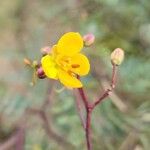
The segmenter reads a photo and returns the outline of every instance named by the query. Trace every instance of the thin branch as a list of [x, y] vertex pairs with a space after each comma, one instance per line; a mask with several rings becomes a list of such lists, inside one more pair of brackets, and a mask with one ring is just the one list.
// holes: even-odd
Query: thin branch
[[93, 108], [97, 105], [103, 100], [107, 97], [109, 96], [110, 92], [113, 92], [111, 91], [115, 88], [116, 78], [117, 66], [113, 65], [112, 71], [112, 75], [110, 88], [107, 89], [100, 97], [100, 98], [95, 101], [91, 107], [93, 107], [90, 109], [95, 109]]
[[[84, 130], [85, 128], [86, 140], [87, 148], [88, 150], [92, 150], [91, 137], [91, 120], [92, 112], [97, 105], [103, 100], [107, 97], [109, 96], [110, 92], [113, 92], [111, 91], [115, 88], [116, 78], [117, 66], [113, 65], [112, 72], [112, 76], [111, 81], [110, 88], [107, 89], [93, 104], [90, 104], [90, 103], [87, 99], [86, 95], [83, 89], [84, 88], [78, 88], [79, 93], [84, 104], [86, 111], [86, 119], [85, 126]], [[81, 117], [81, 112], [79, 108], [78, 108], [78, 112], [81, 119], [82, 124], [84, 123]], [[81, 77], [77, 76], [78, 79], [81, 79], [79, 78]], [[77, 107], [79, 107], [78, 105], [80, 104], [77, 103]], [[76, 98], [78, 99], [78, 97]], [[78, 102], [78, 100], [76, 101]]]
[[[83, 88], [78, 88], [79, 93], [84, 104], [86, 109], [88, 108], [88, 101], [85, 93]], [[78, 76], [77, 77], [80, 81], [80, 76]]]
[[[110, 92], [109, 97], [117, 108], [122, 112], [127, 112], [128, 108], [127, 104], [126, 104], [121, 100], [123, 99], [119, 99], [121, 98], [117, 95], [115, 91], [111, 92], [111, 94]], [[103, 89], [106, 89], [106, 87], [109, 87], [109, 82], [108, 81], [104, 79], [102, 82], [101, 80], [101, 82]]]
[[113, 67], [112, 70], [112, 74], [111, 85], [112, 89], [114, 89], [116, 84], [116, 80], [117, 70], [117, 66], [113, 64], [112, 67]]
[[95, 107], [96, 106], [103, 100], [107, 97], [108, 97], [110, 93], [112, 90], [113, 89], [107, 89], [98, 100], [97, 99], [91, 107], [91, 109], [94, 109]]
[[83, 88], [78, 88], [78, 90], [80, 94], [82, 100], [85, 106], [85, 108], [88, 108], [88, 102], [84, 91]]
[[77, 112], [81, 121], [81, 124], [85, 130], [85, 121], [81, 108], [82, 110], [81, 105], [80, 99], [77, 93], [76, 94], [76, 90], [74, 90], [74, 94], [76, 99], [75, 101], [77, 108]]
[[88, 109], [87, 113], [85, 114], [87, 115], [86, 118], [86, 129], [85, 127], [86, 134], [86, 138], [87, 148], [88, 150], [92, 150], [91, 136], [91, 119], [92, 113], [92, 109]]
[[[83, 89], [84, 88], [78, 88], [79, 93], [84, 104], [85, 110], [86, 108], [86, 114], [85, 129], [84, 127], [86, 139], [87, 150], [92, 150], [91, 137], [91, 120], [92, 110], [90, 104], [90, 103], [87, 98], [87, 97]], [[79, 79], [80, 79], [79, 75], [78, 78]]]
[[[105, 89], [106, 89], [110, 87], [110, 83], [106, 77], [105, 71], [106, 73], [105, 67], [102, 67], [105, 69], [102, 69], [102, 70], [97, 67], [93, 67], [95, 68], [92, 70], [92, 73], [97, 80], [98, 81], [100, 82], [104, 90]], [[128, 108], [128, 106], [118, 95], [114, 90], [109, 96], [109, 97], [117, 108], [122, 112], [127, 112]], [[104, 66], [103, 62], [98, 59], [95, 60], [91, 62], [93, 65], [93, 66], [97, 66], [97, 65], [101, 64], [101, 66]], [[115, 82], [116, 84], [116, 81]]]

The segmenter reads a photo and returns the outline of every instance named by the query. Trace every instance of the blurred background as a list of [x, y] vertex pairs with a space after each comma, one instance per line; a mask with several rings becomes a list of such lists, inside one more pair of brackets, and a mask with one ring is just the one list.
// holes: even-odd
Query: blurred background
[[0, 76], [0, 150], [6, 149], [7, 150], [22, 150], [12, 145], [8, 146], [12, 140], [11, 138], [18, 130], [18, 123], [24, 115], [26, 108], [40, 108], [52, 87], [55, 91], [51, 99], [50, 104], [46, 110], [52, 131], [51, 135], [47, 136], [44, 129], [41, 121], [37, 116], [29, 115], [25, 121], [28, 127], [25, 134], [24, 150], [86, 150], [84, 133], [78, 115], [75, 104], [75, 99], [72, 91], [66, 89], [61, 92], [60, 90], [62, 86], [57, 83], [53, 86], [53, 82], [47, 80], [38, 80], [35, 86], [30, 86], [33, 70], [27, 67], [22, 63], [25, 57], [35, 60], [41, 57], [40, 51], [41, 47], [47, 46], [51, 46], [56, 43], [60, 36], [64, 33], [70, 31], [75, 31], [79, 32], [83, 35], [87, 33], [93, 33], [96, 37], [95, 45], [89, 48], [86, 48], [82, 51], [90, 58], [91, 64], [91, 71], [89, 75], [83, 79], [84, 84], [90, 98], [96, 98], [109, 84], [112, 68], [109, 57], [111, 52], [116, 48], [119, 47], [125, 50], [125, 59], [123, 63], [119, 68], [116, 88], [113, 94], [99, 106], [95, 109], [92, 118], [92, 138], [94, 150], [150, 150], [150, 54], [150, 4], [149, 0], [138, 0], [134, 1], [128, 0], [0, 0], [0, 63], [1, 67]]

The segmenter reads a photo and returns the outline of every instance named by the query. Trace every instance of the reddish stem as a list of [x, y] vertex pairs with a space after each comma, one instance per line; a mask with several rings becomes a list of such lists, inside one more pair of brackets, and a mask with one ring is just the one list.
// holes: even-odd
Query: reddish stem
[[92, 107], [92, 110], [103, 100], [108, 96], [109, 96], [109, 93], [113, 90], [111, 89], [107, 89], [104, 93], [99, 99], [95, 101], [91, 107]]
[[80, 121], [81, 119], [81, 124], [85, 130], [85, 120], [83, 114], [81, 104], [80, 99], [79, 95], [80, 96], [75, 90], [74, 93], [74, 94], [76, 98], [75, 103], [76, 101], [77, 111], [79, 115]]
[[86, 136], [87, 148], [88, 150], [92, 150], [91, 137], [91, 119], [92, 109], [87, 108], [89, 109], [87, 109], [87, 113], [86, 116], [87, 114], [86, 119], [86, 130], [85, 128], [86, 132]]
[[112, 91], [115, 87], [116, 81], [117, 67], [116, 65], [113, 65], [112, 71], [112, 75], [110, 88], [107, 89], [102, 95], [103, 96], [99, 96], [101, 97], [95, 101], [91, 107], [92, 107], [93, 110], [95, 107], [96, 106], [103, 100], [108, 96], [109, 96], [110, 92], [112, 92]]
[[88, 103], [86, 95], [83, 89], [84, 88], [78, 88], [79, 92], [85, 106], [85, 108], [88, 108]]
[[113, 64], [112, 73], [111, 86], [113, 90], [115, 87], [116, 81], [117, 67], [117, 66]]
[[86, 111], [86, 115], [85, 130], [86, 142], [87, 146], [87, 150], [92, 150], [91, 137], [91, 119], [92, 109], [91, 109], [89, 101], [88, 101], [84, 91], [83, 88], [79, 88], [78, 90], [79, 92], [85, 107]]
[[[86, 138], [87, 150], [92, 150], [91, 137], [91, 118], [92, 112], [97, 105], [108, 96], [109, 96], [110, 92], [113, 92], [111, 91], [115, 88], [116, 78], [117, 66], [113, 65], [112, 72], [112, 76], [111, 81], [110, 88], [107, 89], [102, 95], [103, 96], [99, 96], [101, 97], [95, 101], [91, 106], [90, 102], [87, 99], [87, 97], [83, 89], [84, 88], [78, 88], [79, 93], [84, 104], [84, 106], [86, 110], [86, 115], [85, 130]], [[77, 76], [78, 79], [81, 79], [79, 78], [81, 77]]]

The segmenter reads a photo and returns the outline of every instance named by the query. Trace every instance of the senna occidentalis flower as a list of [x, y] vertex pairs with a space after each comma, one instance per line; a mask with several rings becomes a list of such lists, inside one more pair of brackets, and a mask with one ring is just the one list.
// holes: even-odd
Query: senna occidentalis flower
[[73, 32], [69, 32], [65, 34], [59, 39], [57, 44], [53, 46], [49, 54], [43, 57], [42, 57], [41, 61], [42, 67], [47, 77], [52, 79], [59, 80], [64, 86], [72, 88], [79, 88], [83, 86], [80, 80], [78, 78], [77, 80], [77, 75], [82, 76], [87, 75], [90, 69], [90, 66], [88, 58], [83, 54], [80, 52], [83, 47], [84, 44], [83, 39], [79, 33]]

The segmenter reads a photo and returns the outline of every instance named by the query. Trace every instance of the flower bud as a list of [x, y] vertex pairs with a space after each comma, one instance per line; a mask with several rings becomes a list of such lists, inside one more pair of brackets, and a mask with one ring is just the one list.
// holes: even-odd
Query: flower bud
[[95, 39], [95, 36], [91, 33], [87, 34], [83, 36], [84, 45], [86, 46], [90, 46], [94, 43]]
[[27, 58], [23, 58], [25, 59], [23, 60], [25, 65], [29, 65], [30, 66], [31, 65], [31, 61]]
[[42, 50], [40, 50], [43, 56], [44, 54], [44, 56], [50, 53], [51, 49], [51, 48], [47, 46], [42, 48], [40, 49]]
[[37, 61], [35, 59], [32, 63], [32, 66], [35, 68], [37, 68], [39, 65]]
[[124, 58], [124, 51], [120, 48], [116, 48], [111, 54], [111, 61], [113, 65], [117, 65], [117, 66], [121, 64]]
[[39, 67], [37, 70], [36, 75], [37, 73], [38, 78], [42, 79], [46, 78], [46, 76], [44, 72], [42, 67]]

